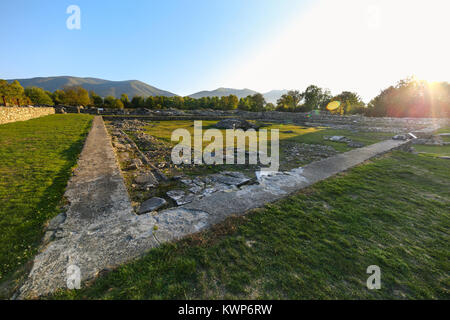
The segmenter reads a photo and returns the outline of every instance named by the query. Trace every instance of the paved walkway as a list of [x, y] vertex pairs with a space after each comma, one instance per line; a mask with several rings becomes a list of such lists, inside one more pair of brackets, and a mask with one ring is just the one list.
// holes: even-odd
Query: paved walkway
[[240, 190], [231, 192], [217, 192], [182, 206], [161, 211], [156, 215], [147, 214], [138, 216], [134, 214], [109, 137], [101, 117], [96, 117], [81, 155], [74, 177], [70, 180], [65, 194], [70, 204], [65, 216], [61, 215], [51, 221], [47, 238], [54, 232], [54, 239], [36, 256], [33, 267], [28, 279], [21, 289], [18, 298], [31, 298], [51, 293], [57, 289], [66, 287], [68, 266], [74, 265], [80, 268], [82, 282], [96, 277], [98, 273], [104, 269], [116, 266], [140, 256], [161, 243], [181, 238], [220, 222], [231, 215], [240, 215], [251, 209], [261, 207], [266, 203], [275, 201], [291, 193], [357, 165], [377, 155], [402, 146], [408, 142], [402, 141], [388, 140], [344, 153], [286, 172], [263, 178], [261, 184], [245, 186]]

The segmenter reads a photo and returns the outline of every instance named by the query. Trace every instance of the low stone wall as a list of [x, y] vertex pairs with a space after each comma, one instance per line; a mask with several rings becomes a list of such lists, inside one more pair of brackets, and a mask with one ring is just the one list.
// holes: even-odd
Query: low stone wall
[[18, 121], [23, 121], [51, 114], [55, 114], [55, 109], [52, 107], [0, 107], [0, 124], [10, 123]]

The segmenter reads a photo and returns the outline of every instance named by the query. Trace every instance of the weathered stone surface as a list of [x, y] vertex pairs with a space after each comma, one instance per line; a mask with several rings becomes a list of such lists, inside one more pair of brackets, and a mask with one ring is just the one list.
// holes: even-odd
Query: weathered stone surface
[[257, 127], [256, 126], [245, 120], [239, 119], [224, 119], [219, 121], [219, 122], [215, 124], [215, 127], [221, 129], [241, 129], [245, 130], [250, 129], [254, 129]]
[[364, 146], [364, 144], [359, 142], [354, 141], [351, 141], [347, 142], [347, 144], [349, 147], [356, 148], [360, 148]]
[[36, 107], [28, 106], [26, 107], [0, 107], [0, 124], [9, 123], [19, 121], [23, 121], [51, 114], [55, 114], [55, 109], [52, 107]]
[[407, 140], [410, 138], [405, 134], [398, 134], [400, 135], [396, 135], [391, 138], [394, 140]]
[[194, 195], [191, 193], [186, 193], [185, 191], [181, 190], [171, 190], [166, 193], [167, 195], [168, 196], [178, 204], [176, 205], [182, 205], [190, 202], [194, 199]]
[[139, 214], [142, 214], [150, 212], [157, 210], [165, 205], [167, 202], [165, 199], [157, 197], [153, 197], [153, 198], [147, 200], [142, 203], [139, 210]]
[[158, 181], [155, 177], [151, 172], [147, 172], [143, 174], [139, 174], [135, 179], [136, 183], [143, 185], [150, 185], [154, 186], [158, 185]]
[[347, 138], [344, 136], [330, 136], [332, 137], [328, 137], [326, 140], [332, 141], [335, 142], [339, 142], [344, 140]]
[[234, 185], [239, 186], [244, 184], [250, 181], [250, 178], [249, 178], [242, 174], [242, 175], [235, 174], [233, 177], [233, 175], [221, 174], [214, 174], [209, 176], [209, 177], [212, 181], [217, 182], [228, 185]]

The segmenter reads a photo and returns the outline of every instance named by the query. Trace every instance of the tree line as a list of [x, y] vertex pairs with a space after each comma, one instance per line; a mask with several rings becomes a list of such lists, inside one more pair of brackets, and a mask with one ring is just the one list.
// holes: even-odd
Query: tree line
[[[366, 105], [356, 92], [344, 91], [334, 97], [329, 90], [313, 85], [308, 86], [303, 92], [296, 90], [289, 91], [278, 99], [276, 105], [266, 102], [263, 95], [258, 93], [240, 99], [234, 95], [219, 97], [203, 97], [198, 99], [178, 96], [171, 97], [161, 96], [151, 96], [147, 97], [135, 96], [130, 100], [126, 94], [122, 94], [120, 98], [109, 96], [103, 98], [93, 91], [89, 92], [80, 86], [68, 87], [51, 92], [35, 87], [23, 88], [18, 81], [8, 82], [0, 79], [0, 96], [4, 102], [11, 104], [26, 104], [49, 105], [77, 105], [107, 108], [134, 108], [165, 109], [174, 108], [182, 110], [210, 109], [217, 110], [238, 110], [258, 112], [266, 111], [297, 112], [326, 111], [340, 115], [363, 114], [369, 116], [411, 117], [450, 117], [450, 85], [446, 82], [438, 82], [430, 83], [412, 78], [407, 78], [384, 90]], [[338, 102], [338, 107], [330, 110], [326, 108], [334, 101]]]

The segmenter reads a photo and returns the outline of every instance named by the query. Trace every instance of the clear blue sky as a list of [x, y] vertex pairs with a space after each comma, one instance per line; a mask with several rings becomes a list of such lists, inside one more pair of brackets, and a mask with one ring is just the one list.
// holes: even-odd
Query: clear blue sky
[[[367, 102], [385, 88], [408, 76], [414, 75], [421, 79], [447, 81], [450, 74], [450, 42], [446, 41], [450, 27], [450, 0], [212, 0], [110, 0], [106, 1], [96, 0], [1, 0], [0, 5], [1, 48], [0, 53], [0, 77], [5, 79], [63, 75], [102, 78], [112, 80], [140, 80], [159, 88], [183, 95], [219, 87], [248, 88], [263, 92], [273, 89], [305, 89], [307, 85], [313, 84], [330, 89], [334, 95], [344, 90], [355, 91]], [[81, 30], [66, 29], [67, 7], [73, 4], [81, 7]]]
[[[200, 89], [212, 89], [221, 84], [221, 74], [233, 65], [243, 53], [249, 53], [255, 45], [264, 41], [265, 37], [275, 33], [308, 2], [285, 0], [281, 1], [259, 0], [212, 0], [146, 1], [142, 0], [112, 1], [57, 0], [51, 1], [15, 0], [0, 2], [0, 24], [2, 47], [0, 51], [0, 79], [23, 78], [42, 76], [67, 75], [87, 77], [97, 77], [112, 80], [127, 80], [136, 79], [179, 94], [188, 94]], [[81, 8], [81, 30], [67, 30], [66, 25], [66, 8], [73, 3]]]

